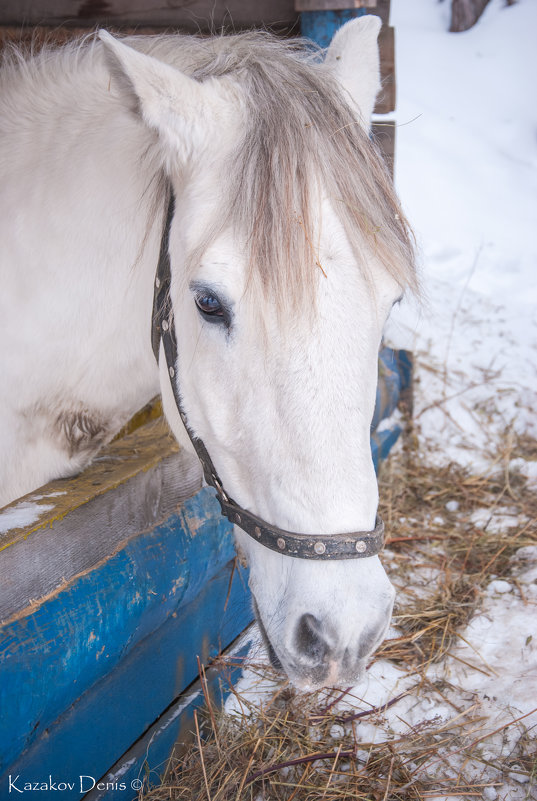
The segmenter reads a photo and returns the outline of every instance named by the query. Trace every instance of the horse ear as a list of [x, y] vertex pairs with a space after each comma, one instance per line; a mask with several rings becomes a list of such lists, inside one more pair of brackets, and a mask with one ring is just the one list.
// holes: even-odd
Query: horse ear
[[201, 83], [186, 75], [179, 70], [153, 57], [140, 52], [112, 36], [107, 31], [101, 30], [98, 35], [105, 46], [108, 65], [121, 90], [132, 102], [134, 110], [140, 115], [148, 127], [157, 132], [170, 156], [185, 163], [196, 147], [203, 144], [214, 130], [223, 105], [221, 98], [212, 81]]
[[381, 25], [380, 18], [370, 15], [364, 15], [348, 22], [337, 31], [327, 51], [325, 62], [332, 70], [339, 83], [352, 99], [358, 110], [360, 122], [368, 132], [376, 97], [381, 87], [380, 76], [379, 53], [377, 40]]

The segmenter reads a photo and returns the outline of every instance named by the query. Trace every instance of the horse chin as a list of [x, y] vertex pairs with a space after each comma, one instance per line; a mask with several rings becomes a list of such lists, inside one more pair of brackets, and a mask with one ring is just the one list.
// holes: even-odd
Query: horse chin
[[294, 674], [290, 679], [291, 683], [299, 690], [306, 692], [314, 691], [328, 687], [353, 687], [359, 684], [363, 680], [365, 673], [365, 661], [354, 669], [352, 673], [346, 673], [341, 671], [341, 665], [334, 661], [321, 668], [310, 671], [305, 671], [304, 674]]

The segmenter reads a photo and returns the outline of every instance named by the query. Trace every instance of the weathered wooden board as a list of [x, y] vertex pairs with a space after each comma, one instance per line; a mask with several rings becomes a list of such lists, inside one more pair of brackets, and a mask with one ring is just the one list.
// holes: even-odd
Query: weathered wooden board
[[380, 422], [391, 416], [397, 407], [405, 413], [411, 413], [412, 401], [412, 370], [413, 366], [412, 355], [408, 350], [394, 350], [384, 346], [379, 353], [379, 377], [376, 398], [376, 403], [371, 428], [371, 447], [374, 465], [378, 473], [380, 462], [385, 459], [402, 432], [402, 428], [397, 424], [377, 431]]
[[[218, 504], [211, 489], [205, 488], [187, 500], [165, 521], [151, 526], [109, 550], [109, 554], [90, 569], [80, 572], [54, 592], [37, 600], [7, 621], [0, 627], [0, 770], [47, 731], [57, 717], [94, 684], [115, 669], [129, 652], [186, 604], [191, 603], [214, 574], [235, 556], [231, 524], [220, 516]], [[177, 676], [176, 696], [194, 677]], [[89, 518], [86, 533], [91, 536], [92, 526]]]
[[2, 0], [0, 7], [0, 25], [52, 25], [65, 24], [91, 27], [98, 24], [115, 27], [136, 26], [145, 25], [178, 28], [195, 32], [219, 31], [222, 27], [232, 30], [255, 26], [291, 31], [298, 24], [298, 15], [293, 6], [293, 0], [256, 0], [252, 3], [241, 0], [171, 0], [164, 2], [157, 0]]
[[[62, 765], [68, 752], [74, 761], [88, 750], [88, 733], [101, 725], [93, 774], [98, 778], [114, 763], [196, 676], [196, 654], [205, 659], [235, 638], [252, 617], [246, 580], [230, 583], [229, 568], [223, 567], [235, 558], [231, 523], [222, 518], [212, 489], [201, 488], [201, 470], [197, 458], [179, 449], [161, 418], [110, 444], [80, 477], [54, 482], [0, 510], [0, 772], [14, 773], [10, 768], [18, 759], [21, 769], [35, 764], [43, 775], [48, 765]], [[165, 653], [158, 658], [148, 645], [169, 629], [174, 629], [173, 666]], [[123, 686], [127, 665], [146, 654], [138, 664], [139, 682], [133, 674]], [[137, 687], [143, 714], [136, 712], [126, 687]], [[90, 710], [83, 726], [69, 728], [69, 720], [79, 720], [83, 709]], [[105, 711], [115, 704], [114, 720], [108, 725]], [[100, 707], [102, 687], [112, 688]], [[146, 678], [150, 675], [148, 698], [143, 698]], [[160, 682], [166, 693], [155, 692], [152, 684]], [[163, 676], [155, 678], [158, 664]]]
[[[125, 801], [125, 788], [136, 786], [141, 779], [146, 787], [160, 784], [168, 766], [170, 755], [180, 757], [181, 753], [192, 741], [195, 735], [194, 712], [204, 705], [206, 691], [210, 695], [212, 703], [218, 708], [222, 706], [232, 686], [239, 678], [242, 671], [241, 662], [248, 655], [252, 641], [251, 625], [225, 652], [224, 657], [204, 670], [205, 687], [198, 678], [166, 711], [100, 780], [92, 791], [85, 797], [85, 801]], [[198, 722], [202, 737], [204, 733], [203, 717]]]
[[[0, 583], [0, 620], [5, 620], [14, 615], [25, 616], [41, 598], [57, 591], [74, 577], [95, 565], [100, 559], [107, 558], [131, 537], [170, 516], [184, 499], [193, 495], [202, 485], [201, 469], [197, 458], [179, 449], [162, 418], [107, 446], [82, 474], [74, 478], [55, 481], [0, 510], [0, 562], [3, 579]], [[18, 521], [32, 521], [25, 525], [19, 526]]]
[[[223, 645], [231, 643], [250, 622], [252, 615], [245, 576], [238, 575], [231, 581], [231, 565], [227, 565], [206, 582], [193, 601], [168, 617], [163, 625], [153, 630], [124, 656], [115, 669], [108, 672], [49, 724], [43, 736], [37, 738], [0, 776], [0, 795], [8, 786], [9, 776], [20, 776], [19, 782], [53, 780], [74, 784], [73, 790], [61, 793], [63, 798], [80, 799], [80, 776], [84, 777], [82, 786], [84, 791], [92, 790], [92, 780], [99, 781], [120, 760], [124, 766], [128, 760], [122, 757], [145, 732], [156, 744], [156, 733], [161, 730], [166, 736], [162, 746], [180, 737], [185, 720], [178, 717], [162, 722], [161, 714], [173, 704], [181, 705], [181, 693], [198, 675], [197, 656], [205, 663], [217, 655]], [[152, 769], [163, 765], [157, 746], [153, 753]], [[42, 791], [38, 797], [51, 801], [58, 796], [57, 792]], [[143, 767], [143, 754], [138, 752], [138, 769]], [[121, 798], [132, 798], [134, 794], [125, 793]]]
[[396, 104], [396, 86], [395, 63], [395, 29], [383, 24], [379, 36], [379, 45], [381, 56], [381, 81], [382, 87], [376, 101], [374, 112], [378, 114], [386, 114], [395, 110]]
[[384, 121], [377, 121], [372, 124], [372, 136], [382, 154], [392, 178], [394, 174], [395, 148], [395, 139], [396, 125], [395, 121], [388, 120]]
[[[5, 17], [7, 7], [0, 5], [0, 36], [0, 45], [9, 42], [24, 44], [32, 43], [34, 49], [45, 43], [64, 44], [72, 38], [87, 33], [89, 27], [81, 27], [87, 23], [94, 26], [108, 26], [126, 33], [155, 33], [161, 31], [164, 25], [158, 16], [146, 16], [150, 11], [144, 7], [143, 14], [132, 6], [131, 13], [141, 15], [135, 19], [106, 16], [114, 5], [104, 4], [101, 13], [93, 18], [78, 18], [74, 21], [71, 13], [64, 17], [58, 17], [57, 24], [52, 25], [48, 17], [35, 17], [39, 7], [44, 14], [44, 7], [36, 2], [29, 4], [33, 10], [31, 14], [12, 20]], [[333, 0], [341, 10], [318, 12], [305, 12], [300, 15], [300, 26], [296, 14], [291, 26], [295, 34], [299, 33], [326, 48], [338, 27], [358, 14], [366, 13], [366, 7], [339, 0]], [[384, 23], [379, 37], [382, 89], [377, 99], [375, 112], [381, 114], [387, 113], [395, 109], [394, 31], [387, 24], [387, 17], [384, 13]], [[263, 11], [257, 4], [243, 4], [243, 14], [251, 16], [251, 21], [243, 24], [236, 23], [232, 28], [268, 26], [267, 20], [257, 18]], [[199, 21], [194, 27], [178, 17], [174, 23], [164, 23], [184, 31], [209, 32], [209, 26]], [[193, 11], [193, 4], [174, 8], [174, 13], [189, 13]], [[277, 14], [276, 5], [270, 13]], [[276, 22], [269, 24], [278, 29]], [[373, 2], [376, 0], [362, 0], [362, 2]], [[22, 4], [15, 6], [21, 11]], [[97, 4], [93, 4], [92, 8], [97, 9]], [[371, 11], [377, 13], [377, 7]], [[14, 21], [21, 24], [14, 25]]]

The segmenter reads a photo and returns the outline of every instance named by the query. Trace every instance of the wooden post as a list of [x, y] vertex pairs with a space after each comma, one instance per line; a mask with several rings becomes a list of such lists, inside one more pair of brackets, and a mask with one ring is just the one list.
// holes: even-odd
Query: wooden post
[[[395, 110], [396, 101], [395, 60], [395, 39], [394, 30], [389, 24], [390, 0], [295, 0], [295, 8], [301, 17], [301, 32], [304, 37], [310, 39], [322, 47], [327, 47], [339, 27], [354, 18], [370, 13], [380, 16], [383, 23], [379, 37], [379, 44], [382, 88], [377, 98], [374, 113], [379, 114], [387, 114]], [[390, 172], [393, 178], [395, 142], [395, 123], [389, 119], [372, 123], [372, 135], [380, 149]]]
[[476, 23], [490, 0], [452, 0], [450, 32], [462, 32], [468, 30]]
[[[104, 448], [93, 464], [77, 477], [55, 481], [0, 510], [0, 787], [6, 787], [9, 774], [25, 771], [38, 776], [69, 769], [75, 777], [82, 773], [100, 778], [198, 675], [197, 654], [204, 664], [234, 640], [253, 618], [246, 576], [235, 570], [232, 525], [222, 517], [213, 490], [202, 486], [199, 459], [179, 448], [162, 419], [150, 422]], [[15, 519], [18, 527], [5, 531], [6, 522]]]
[[83, 27], [90, 29], [98, 25], [115, 29], [153, 27], [205, 33], [219, 32], [223, 29], [238, 30], [254, 27], [267, 27], [273, 30], [289, 32], [296, 27], [298, 16], [293, 7], [293, 0], [225, 0], [139, 0], [135, 2], [130, 0], [48, 0], [0, 0], [0, 24], [18, 27], [66, 25], [70, 27]]

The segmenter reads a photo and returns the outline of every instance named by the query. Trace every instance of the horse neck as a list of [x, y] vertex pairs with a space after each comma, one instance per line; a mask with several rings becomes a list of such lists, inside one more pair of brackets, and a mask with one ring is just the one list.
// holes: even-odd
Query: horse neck
[[[151, 301], [164, 209], [164, 197], [158, 197], [160, 165], [152, 156], [152, 138], [109, 84], [109, 73], [99, 50], [83, 49], [78, 52], [67, 50], [6, 70], [0, 88], [1, 148], [0, 237], [6, 244], [6, 257], [9, 262], [7, 296], [26, 295], [27, 316], [40, 316], [39, 298], [47, 297], [52, 285], [67, 302], [54, 301], [57, 311], [46, 323], [60, 350], [39, 376], [45, 386], [58, 384], [69, 388], [88, 405], [97, 403], [92, 385], [107, 387], [103, 407], [132, 406], [145, 402], [147, 391], [155, 392], [155, 365], [150, 344]], [[128, 377], [121, 374], [135, 363], [137, 372], [129, 387]], [[13, 231], [25, 231], [25, 237], [14, 240]]]

